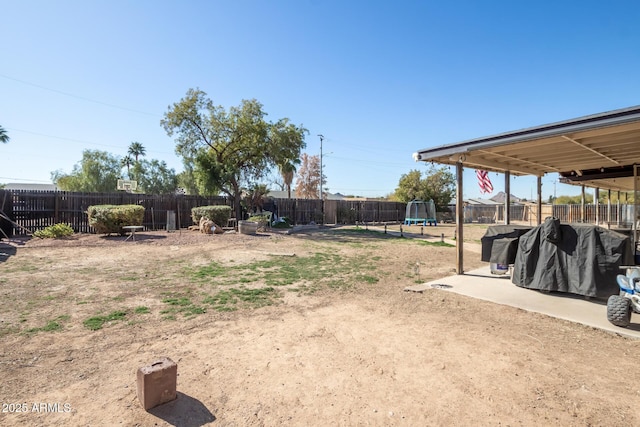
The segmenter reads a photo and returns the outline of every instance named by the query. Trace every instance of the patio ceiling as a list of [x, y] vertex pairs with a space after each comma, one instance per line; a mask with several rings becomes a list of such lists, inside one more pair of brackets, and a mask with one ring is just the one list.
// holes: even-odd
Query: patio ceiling
[[542, 176], [548, 173], [559, 173], [563, 182], [620, 191], [633, 191], [633, 164], [640, 164], [640, 106], [637, 106], [501, 134], [417, 151], [413, 159], [452, 165], [461, 162], [464, 167], [499, 172], [509, 171], [513, 175], [529, 175]]

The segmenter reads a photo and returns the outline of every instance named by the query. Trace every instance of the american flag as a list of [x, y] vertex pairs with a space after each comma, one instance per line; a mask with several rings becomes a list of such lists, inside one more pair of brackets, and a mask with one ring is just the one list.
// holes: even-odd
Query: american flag
[[483, 170], [476, 170], [476, 175], [478, 179], [478, 183], [480, 187], [481, 193], [490, 193], [493, 191], [493, 187], [488, 175], [488, 172]]

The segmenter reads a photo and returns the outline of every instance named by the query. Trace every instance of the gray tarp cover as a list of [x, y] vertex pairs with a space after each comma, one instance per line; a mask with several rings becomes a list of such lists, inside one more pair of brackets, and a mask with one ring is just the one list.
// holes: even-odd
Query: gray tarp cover
[[632, 244], [630, 238], [622, 234], [591, 225], [576, 224], [566, 225], [553, 218], [548, 218], [545, 222], [520, 237], [513, 271], [512, 282], [521, 287], [549, 291], [557, 291], [593, 297], [607, 297], [619, 292], [615, 277], [621, 273], [619, 266], [633, 264]]
[[484, 262], [488, 262], [502, 264], [514, 264], [518, 246], [519, 237], [532, 229], [532, 226], [506, 225], [497, 225], [488, 227], [485, 234], [481, 239], [482, 248], [481, 259]]

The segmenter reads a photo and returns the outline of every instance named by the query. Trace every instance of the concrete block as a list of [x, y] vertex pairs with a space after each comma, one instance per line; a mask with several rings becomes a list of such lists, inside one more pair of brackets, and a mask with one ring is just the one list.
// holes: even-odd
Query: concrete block
[[139, 368], [137, 372], [137, 395], [144, 409], [147, 410], [177, 398], [177, 364], [167, 357], [163, 357], [153, 361], [150, 365]]

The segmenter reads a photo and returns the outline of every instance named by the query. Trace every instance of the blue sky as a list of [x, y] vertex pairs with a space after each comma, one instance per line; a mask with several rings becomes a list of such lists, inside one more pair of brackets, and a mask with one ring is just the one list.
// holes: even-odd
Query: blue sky
[[[401, 175], [413, 169], [427, 170], [425, 163], [415, 163], [411, 156], [416, 150], [640, 104], [640, 3], [633, 1], [447, 1], [214, 1], [3, 1], [0, 31], [0, 122], [12, 140], [0, 146], [0, 182], [49, 182], [52, 170], [71, 171], [86, 149], [97, 149], [124, 156], [130, 141], [140, 141], [147, 149], [147, 157], [163, 160], [179, 173], [183, 166], [174, 151], [175, 143], [158, 124], [169, 105], [180, 100], [190, 87], [203, 89], [215, 103], [228, 108], [253, 97], [262, 103], [270, 121], [285, 117], [309, 129], [305, 153], [320, 154], [319, 134], [324, 134], [323, 161], [329, 191], [373, 197], [386, 195], [395, 189]], [[535, 193], [535, 178], [513, 177], [512, 194], [529, 199]], [[481, 197], [472, 169], [465, 170], [465, 197]], [[553, 194], [556, 175], [543, 177], [543, 198]], [[556, 194], [578, 194], [580, 188], [557, 184]], [[504, 189], [503, 175], [491, 174], [495, 193]]]

